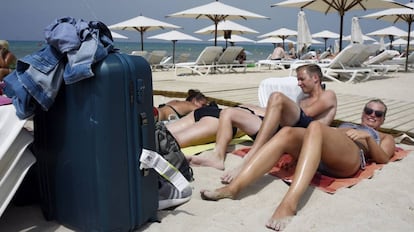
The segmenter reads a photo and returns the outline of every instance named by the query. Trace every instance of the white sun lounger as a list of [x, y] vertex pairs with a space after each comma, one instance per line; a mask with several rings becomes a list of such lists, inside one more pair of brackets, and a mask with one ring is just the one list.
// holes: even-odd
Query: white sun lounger
[[223, 50], [223, 48], [219, 46], [208, 46], [201, 52], [196, 60], [197, 61], [192, 62], [176, 63], [175, 66], [175, 75], [177, 76], [178, 69], [187, 69], [191, 70], [192, 73], [196, 73], [200, 75], [205, 75], [209, 73], [210, 73], [211, 69], [221, 54]]
[[[319, 64], [322, 70], [323, 76], [331, 80], [338, 82], [344, 82], [348, 83], [356, 81], [358, 77], [362, 77], [361, 81], [369, 79], [374, 72], [372, 68], [360, 65], [371, 56], [375, 51], [379, 49], [379, 45], [352, 44], [344, 48], [340, 53], [339, 53], [328, 63], [323, 63]], [[341, 81], [339, 77], [345, 77], [349, 80], [345, 81]]]
[[400, 65], [396, 64], [386, 64], [387, 61], [391, 60], [399, 55], [399, 52], [395, 50], [384, 50], [384, 51], [377, 55], [370, 58], [363, 63], [363, 65], [374, 69], [377, 76], [378, 75], [382, 75], [386, 74], [391, 71], [398, 72], [399, 68], [400, 70]]
[[158, 67], [162, 67], [162, 63], [161, 63], [166, 57], [167, 51], [163, 50], [155, 50], [148, 54], [147, 60], [151, 67], [152, 71], [155, 71]]
[[[406, 57], [396, 57], [390, 60], [384, 61], [384, 64], [389, 65], [399, 65], [401, 69], [405, 69], [406, 59]], [[412, 68], [414, 65], [414, 52], [411, 52], [408, 57], [408, 68]]]
[[256, 66], [258, 70], [261, 70], [262, 66], [265, 66], [269, 68], [269, 70], [272, 69], [281, 69], [283, 70], [289, 67], [290, 67], [291, 64], [297, 60], [298, 59], [286, 59], [276, 60], [272, 60], [271, 57], [272, 54], [269, 54], [269, 55], [266, 59], [260, 60], [256, 62]]
[[220, 56], [214, 66], [219, 72], [228, 72], [232, 71], [236, 72], [235, 67], [244, 67], [244, 72], [246, 71], [247, 65], [248, 64], [241, 64], [237, 61], [236, 60], [237, 57], [243, 49], [243, 47], [237, 46], [230, 46], [229, 48], [228, 46]]
[[0, 107], [0, 183], [0, 217], [7, 207], [21, 183], [28, 170], [36, 160], [32, 153], [26, 148], [32, 143], [33, 139], [32, 134], [22, 127], [26, 124], [26, 120], [21, 120], [16, 116], [16, 112], [13, 105], [5, 105]]

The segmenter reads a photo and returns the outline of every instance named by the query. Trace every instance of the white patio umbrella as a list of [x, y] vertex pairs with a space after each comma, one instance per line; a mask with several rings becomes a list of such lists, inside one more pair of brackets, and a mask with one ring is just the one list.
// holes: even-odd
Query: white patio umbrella
[[109, 29], [124, 30], [129, 30], [136, 31], [140, 32], [141, 40], [141, 50], [144, 50], [143, 37], [144, 32], [153, 30], [164, 29], [168, 28], [175, 29], [179, 28], [181, 27], [171, 24], [167, 23], [154, 19], [143, 16], [138, 16], [116, 24], [111, 25], [108, 27]]
[[[364, 41], [374, 41], [372, 42], [376, 41], [375, 39], [366, 35], [362, 35], [363, 42]], [[346, 35], [348, 36], [344, 36], [343, 39], [343, 40], [348, 41], [352, 41], [352, 36], [350, 35]]]
[[[380, 44], [382, 40], [383, 41], [384, 41], [384, 37], [387, 36], [389, 37], [390, 43], [390, 49], [392, 49], [393, 41], [394, 41], [394, 37], [402, 37], [407, 35], [407, 32], [397, 27], [393, 26], [391, 26], [381, 29], [368, 33], [367, 34], [367, 35], [374, 36], [379, 36], [380, 38]], [[384, 45], [385, 47], [385, 44]]]
[[322, 44], [322, 42], [318, 40], [314, 39], [310, 40], [312, 41], [311, 44]]
[[296, 41], [291, 40], [287, 39], [283, 39], [279, 37], [266, 37], [266, 38], [256, 41], [256, 43], [270, 43], [274, 45], [275, 48], [276, 46], [276, 44], [281, 43], [291, 43], [296, 44]]
[[[273, 37], [280, 38], [284, 48], [285, 46], [285, 42], [288, 37], [297, 36], [297, 31], [286, 28], [281, 28], [274, 31], [269, 32], [262, 35], [258, 36], [258, 38], [266, 38]], [[276, 42], [279, 43], [281, 42]]]
[[363, 44], [364, 40], [363, 38], [363, 34], [359, 23], [359, 19], [357, 17], [353, 17], [352, 19], [351, 28], [351, 43], [356, 43]]
[[[242, 42], [250, 42], [254, 43], [257, 41], [238, 35], [232, 35], [230, 39], [226, 39], [224, 36], [217, 37], [217, 41], [226, 41], [231, 43]], [[208, 40], [210, 41], [214, 41], [214, 38], [210, 39]]]
[[342, 50], [343, 25], [343, 21], [345, 13], [351, 10], [356, 10], [379, 9], [389, 8], [396, 7], [406, 7], [402, 4], [394, 1], [388, 0], [287, 0], [279, 3], [273, 4], [270, 6], [293, 7], [303, 9], [308, 9], [325, 13], [325, 14], [332, 13], [338, 13], [340, 17], [340, 27], [339, 46], [339, 50]]
[[324, 41], [325, 47], [325, 51], [327, 48], [327, 41], [329, 38], [334, 39], [339, 38], [339, 34], [338, 34], [334, 32], [332, 32], [328, 30], [324, 30], [322, 31], [321, 31], [317, 33], [312, 34], [312, 38], [322, 38]]
[[231, 34], [242, 34], [255, 33], [259, 33], [259, 32], [255, 30], [245, 26], [241, 25], [229, 20], [225, 20], [227, 21], [222, 21], [217, 24], [217, 29], [215, 25], [213, 25], [209, 26], [196, 31], [195, 32], [195, 33], [202, 34], [214, 34], [217, 30], [217, 35], [225, 35], [222, 37], [226, 39], [226, 48], [227, 46], [227, 41], [231, 39], [233, 35]]
[[217, 46], [217, 27], [219, 22], [227, 20], [242, 19], [246, 20], [251, 18], [264, 19], [269, 19], [268, 17], [264, 16], [244, 10], [228, 5], [222, 3], [217, 0], [214, 2], [182, 11], [168, 15], [167, 17], [179, 17], [200, 19], [201, 18], [212, 20], [215, 26], [215, 38], [214, 45]]
[[[408, 24], [407, 37], [407, 38], [411, 38], [411, 25], [414, 20], [414, 3], [411, 2], [405, 5], [405, 6], [410, 8], [393, 8], [381, 11], [363, 16], [363, 17], [368, 18], [380, 19], [394, 23], [399, 22], [405, 22]], [[407, 73], [408, 69], [408, 56], [410, 44], [410, 39], [407, 40], [406, 55], [405, 70]]]
[[173, 31], [168, 31], [170, 32], [163, 33], [149, 37], [147, 38], [150, 39], [156, 39], [163, 40], [172, 41], [173, 45], [173, 54], [172, 58], [173, 60], [173, 64], [175, 64], [175, 50], [176, 42], [179, 40], [201, 41], [203, 41], [200, 39], [195, 37], [176, 30], [171, 30]]
[[312, 44], [312, 36], [307, 22], [305, 13], [301, 10], [298, 14], [297, 31], [297, 37], [296, 50], [297, 54], [302, 55], [302, 51]]
[[[392, 44], [393, 46], [393, 47], [398, 45], [399, 47], [399, 49], [398, 49], [400, 53], [402, 53], [403, 47], [404, 46], [406, 46], [408, 42], [407, 40], [402, 38], [397, 38], [399, 39], [394, 40]], [[387, 43], [387, 44], [384, 45], [386, 46], [391, 46], [391, 43]], [[414, 40], [411, 40], [410, 43], [411, 45], [414, 41]]]
[[[407, 45], [408, 40], [407, 42], [407, 40], [402, 38], [399, 38], [393, 41], [393, 45]], [[391, 45], [391, 43], [388, 44]]]
[[128, 39], [128, 37], [113, 31], [110, 31], [112, 36], [112, 38], [127, 39]]

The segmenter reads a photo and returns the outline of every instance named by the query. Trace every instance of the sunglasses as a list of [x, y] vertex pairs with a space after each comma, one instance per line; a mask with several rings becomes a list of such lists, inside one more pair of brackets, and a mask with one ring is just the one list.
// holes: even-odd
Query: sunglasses
[[382, 111], [377, 111], [367, 107], [364, 108], [364, 113], [367, 115], [372, 115], [370, 114], [374, 113], [376, 117], [380, 118], [384, 116], [384, 112]]

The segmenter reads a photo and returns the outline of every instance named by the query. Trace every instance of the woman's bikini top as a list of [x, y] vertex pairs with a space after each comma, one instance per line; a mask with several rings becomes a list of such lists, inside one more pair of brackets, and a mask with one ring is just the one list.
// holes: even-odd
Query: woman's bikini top
[[372, 128], [367, 126], [355, 124], [353, 123], [344, 123], [340, 124], [339, 128], [350, 128], [360, 130], [367, 131], [370, 135], [376, 142], [378, 145], [380, 142], [380, 137], [379, 132]]
[[185, 115], [182, 115], [179, 113], [178, 112], [175, 108], [170, 105], [166, 104], [161, 104], [157, 107], [161, 108], [166, 106], [173, 110], [176, 115], [178, 118], [181, 118]]

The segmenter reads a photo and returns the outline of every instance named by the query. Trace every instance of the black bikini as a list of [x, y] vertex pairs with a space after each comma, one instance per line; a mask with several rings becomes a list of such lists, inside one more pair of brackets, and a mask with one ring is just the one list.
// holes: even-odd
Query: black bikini
[[166, 106], [173, 110], [177, 117], [180, 118], [184, 117], [186, 115], [181, 115], [173, 106], [166, 104], [161, 104], [157, 107], [160, 108], [164, 107]]
[[[194, 113], [194, 118], [196, 122], [200, 120], [201, 118], [209, 116], [210, 117], [214, 117], [218, 119], [219, 119], [221, 110], [217, 105], [210, 105], [208, 106], [202, 107], [195, 110]], [[235, 136], [237, 132], [237, 128], [236, 127], [232, 127], [232, 131], [233, 137]]]

